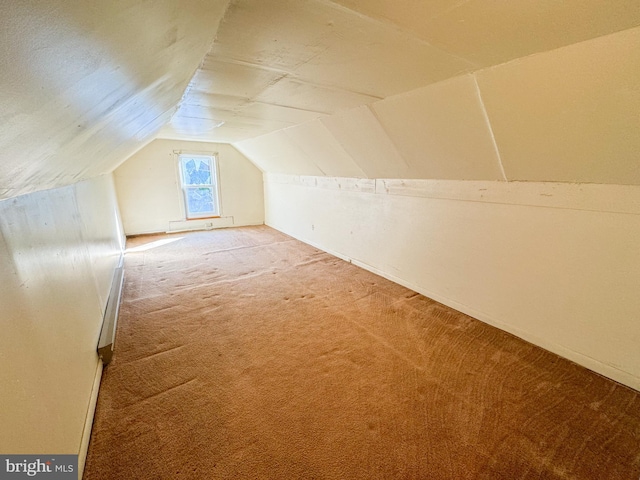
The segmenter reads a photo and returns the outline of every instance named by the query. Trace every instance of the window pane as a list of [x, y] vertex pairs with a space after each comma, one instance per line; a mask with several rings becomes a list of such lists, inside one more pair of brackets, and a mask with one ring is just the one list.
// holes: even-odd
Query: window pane
[[186, 188], [187, 198], [187, 208], [189, 213], [193, 215], [199, 215], [208, 214], [215, 215], [216, 213], [214, 207], [214, 195], [213, 188], [209, 187], [200, 187], [196, 188]]
[[182, 158], [183, 170], [183, 176], [185, 185], [204, 185], [211, 184], [211, 171], [209, 159], [205, 158]]

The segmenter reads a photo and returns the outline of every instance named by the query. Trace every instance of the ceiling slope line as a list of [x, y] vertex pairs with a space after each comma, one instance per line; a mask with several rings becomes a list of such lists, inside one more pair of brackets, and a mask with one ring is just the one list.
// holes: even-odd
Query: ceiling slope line
[[366, 106], [382, 130], [389, 141], [391, 145], [396, 152], [398, 156], [402, 161], [407, 170], [411, 170], [412, 166], [407, 162], [406, 158], [402, 155], [398, 146], [381, 120], [377, 112], [374, 107], [374, 104], [370, 104]]
[[353, 159], [339, 144], [333, 135], [326, 128], [319, 119], [317, 119], [283, 129], [284, 134], [290, 143], [303, 153], [310, 162], [326, 177], [332, 177], [320, 165], [318, 161], [314, 157], [313, 153], [310, 153], [304, 146], [299, 144], [295, 139], [295, 129], [304, 125], [310, 125], [314, 122], [317, 122], [334, 140], [344, 155], [350, 159], [357, 166], [360, 171], [364, 174], [359, 166], [355, 163]]
[[357, 90], [349, 89], [332, 84], [322, 84], [314, 82], [298, 75], [294, 73], [286, 78], [289, 80], [293, 80], [309, 86], [320, 88], [330, 91], [339, 92], [344, 92], [352, 94], [357, 95], [365, 96], [374, 99], [374, 101], [382, 100], [385, 98], [378, 95], [370, 93], [362, 92]]
[[[276, 67], [272, 67], [266, 64], [251, 62], [219, 54], [213, 54], [210, 50], [205, 57], [205, 61], [207, 57], [216, 62], [234, 65], [250, 67], [263, 70], [269, 72], [285, 75], [294, 73], [291, 71]], [[204, 65], [200, 68], [204, 71], [211, 71], [211, 69], [207, 68]]]
[[[368, 179], [377, 178], [376, 174], [372, 175], [368, 172], [372, 166], [365, 163], [371, 158], [366, 155], [354, 155], [348, 147], [348, 143], [338, 138], [331, 127], [326, 123], [333, 116], [329, 115], [318, 119], [325, 129], [330, 133], [332, 137], [343, 151], [348, 155], [363, 174], [363, 178]], [[371, 108], [372, 104], [367, 104], [361, 106], [352, 108], [345, 111], [346, 113], [355, 111], [364, 107], [381, 130], [379, 137], [383, 137], [388, 141], [387, 145], [395, 154], [395, 158], [399, 159], [403, 168], [408, 172], [409, 166], [404, 158], [397, 149], [396, 146], [382, 126], [378, 118], [373, 112]], [[373, 133], [370, 129], [367, 131]]]
[[214, 46], [220, 26], [228, 14], [232, 0], [227, 0], [222, 13], [215, 27], [215, 33], [207, 51], [203, 56], [201, 60], [192, 73], [189, 81], [180, 99], [176, 104], [173, 111], [165, 125], [168, 125], [179, 110], [182, 104], [193, 87], [194, 78], [198, 71], [202, 69], [206, 59]]
[[[241, 97], [227, 96], [230, 98], [235, 98], [246, 101], [240, 106], [229, 108], [219, 108], [218, 111], [226, 112], [237, 118], [245, 117], [260, 120], [265, 120], [265, 119], [254, 114], [248, 114], [243, 111], [247, 108], [253, 106], [268, 106], [281, 108], [296, 111], [317, 114], [321, 116], [331, 115], [323, 111], [298, 107], [270, 102], [260, 101], [245, 97]], [[213, 119], [208, 117], [189, 115], [182, 115], [181, 113], [180, 118], [207, 119]], [[188, 102], [184, 105], [196, 107], [211, 108], [207, 105]], [[269, 119], [286, 123], [292, 123], [283, 120]]]
[[[220, 63], [226, 63], [234, 65], [244, 66], [282, 75], [282, 76], [269, 83], [266, 88], [274, 85], [283, 79], [294, 80], [306, 85], [335, 91], [344, 92], [371, 97], [377, 100], [382, 100], [384, 97], [371, 93], [348, 89], [334, 84], [326, 84], [318, 83], [298, 74], [295, 70], [285, 70], [280, 68], [270, 67], [264, 64], [250, 62], [243, 60], [235, 59], [225, 56], [211, 56], [211, 58]], [[295, 66], [295, 68], [305, 65], [311, 58]], [[203, 68], [202, 71], [211, 71]]]
[[[359, 11], [351, 9], [332, 0], [315, 0], [322, 4], [330, 6], [338, 10], [352, 14], [371, 22], [396, 31], [404, 36], [416, 41], [423, 45], [434, 49], [449, 56], [465, 63], [472, 67], [471, 69], [459, 72], [457, 74], [467, 73], [482, 68], [482, 66], [471, 60], [458, 55], [443, 48], [435, 45], [421, 37], [417, 35], [413, 32], [402, 27], [389, 19], [385, 20], [373, 17]], [[470, 0], [464, 0], [450, 8], [452, 10], [465, 3]], [[427, 20], [438, 17], [435, 15]]]
[[[246, 106], [255, 104], [262, 105], [270, 105], [299, 110], [317, 113], [324, 113], [316, 110], [307, 109], [276, 104], [276, 103], [261, 101], [255, 99], [256, 95], [252, 96], [246, 96], [221, 93], [211, 93], [196, 89], [193, 93], [198, 92], [200, 97], [206, 96], [217, 97], [217, 99], [221, 99], [242, 102], [235, 106], [229, 107], [223, 107], [207, 104], [207, 102], [192, 97], [185, 102], [185, 105], [196, 107], [214, 108], [217, 109], [232, 112], [236, 112], [246, 107]], [[258, 97], [262, 92], [257, 95]]]
[[345, 155], [350, 158], [353, 163], [358, 169], [361, 173], [363, 177], [361, 177], [366, 179], [371, 178], [365, 171], [363, 167], [351, 153], [346, 149], [344, 142], [340, 141], [326, 125], [320, 117], [318, 120], [322, 126], [334, 140], [336, 144]]
[[[329, 112], [317, 110], [298, 107], [272, 102], [266, 102], [257, 100], [249, 99], [249, 105], [253, 104], [262, 105], [267, 105], [281, 108], [285, 108], [299, 111], [304, 112], [315, 113], [323, 115], [330, 115], [331, 113]], [[307, 121], [313, 121], [312, 119]]]
[[352, 162], [357, 168], [365, 179], [370, 178], [370, 176], [366, 173], [364, 169], [352, 154], [348, 152], [344, 145], [331, 131], [324, 123], [322, 118], [319, 118], [318, 121], [321, 126], [330, 136], [334, 141], [336, 145], [343, 153], [346, 157], [350, 158]]
[[257, 100], [249, 99], [249, 105], [263, 105], [274, 106], [282, 108], [305, 112], [313, 113], [317, 113], [322, 115], [326, 115], [328, 113], [317, 110], [305, 108], [279, 104], [271, 102], [266, 102]]

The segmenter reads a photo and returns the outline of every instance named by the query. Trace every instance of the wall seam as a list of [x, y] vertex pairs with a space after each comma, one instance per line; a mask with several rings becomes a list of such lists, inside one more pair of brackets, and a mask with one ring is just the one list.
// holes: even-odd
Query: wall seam
[[474, 72], [471, 76], [473, 80], [478, 98], [484, 118], [486, 122], [498, 162], [500, 170], [505, 182], [509, 181], [507, 177], [496, 140], [486, 108], [483, 100], [478, 82]]

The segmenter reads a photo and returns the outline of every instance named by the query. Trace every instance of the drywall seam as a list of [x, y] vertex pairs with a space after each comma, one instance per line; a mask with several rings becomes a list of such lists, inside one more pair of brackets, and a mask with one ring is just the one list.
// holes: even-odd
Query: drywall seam
[[78, 479], [82, 478], [88, 452], [94, 418], [96, 409], [99, 390], [103, 369], [103, 362], [97, 357], [97, 363], [96, 370], [86, 417], [79, 450], [78, 465]]
[[374, 267], [364, 262], [327, 248], [319, 244], [291, 233], [275, 224], [265, 221], [266, 225], [334, 256], [412, 290], [440, 303], [515, 336], [530, 343], [560, 356], [604, 376], [636, 390], [640, 391], [640, 378], [620, 369], [574, 351], [556, 343], [547, 341], [541, 338], [499, 321], [481, 311], [476, 310], [464, 304], [455, 301], [443, 295], [426, 289], [418, 285]]
[[495, 137], [488, 114], [484, 104], [479, 86], [475, 73], [474, 72], [471, 76], [473, 80], [478, 98], [481, 108], [482, 113], [487, 125], [498, 162], [504, 181], [509, 181], [506, 174], [499, 150]]
[[[316, 113], [320, 115], [316, 118], [319, 118], [326, 116], [331, 114], [308, 108], [305, 108], [288, 105], [279, 105], [275, 103], [271, 102], [260, 101], [249, 98], [247, 102], [246, 106], [257, 105], [274, 106], [298, 111], [303, 112]], [[243, 115], [247, 118], [262, 120], [262, 118], [258, 116], [247, 115], [247, 114], [243, 112]], [[293, 124], [283, 128], [289, 128], [297, 125], [298, 124]], [[312, 119], [307, 121], [313, 121]], [[256, 137], [250, 137], [253, 138], [258, 138]], [[256, 97], [260, 95], [259, 93]]]
[[[371, 93], [368, 93], [339, 86], [331, 83], [318, 83], [313, 81], [307, 77], [303, 77], [294, 72], [291, 75], [286, 77], [287, 80], [295, 81], [305, 85], [307, 85], [335, 92], [345, 92], [357, 95], [368, 97], [372, 99], [372, 102], [383, 100], [384, 98], [379, 95]], [[257, 98], [260, 94], [254, 96]], [[288, 108], [296, 108], [290, 106]], [[300, 64], [304, 66], [304, 63]], [[325, 111], [320, 113], [326, 113]]]
[[214, 60], [221, 63], [227, 63], [240, 66], [244, 66], [259, 69], [270, 72], [278, 74], [285, 76], [293, 74], [293, 72], [280, 68], [271, 66], [267, 64], [264, 64], [247, 61], [231, 57], [227, 55], [219, 54], [214, 54], [210, 51], [205, 58], [210, 54]]

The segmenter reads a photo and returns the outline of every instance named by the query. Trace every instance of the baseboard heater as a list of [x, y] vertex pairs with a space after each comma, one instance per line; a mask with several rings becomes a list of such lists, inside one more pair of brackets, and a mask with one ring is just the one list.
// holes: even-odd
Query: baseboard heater
[[226, 216], [224, 217], [198, 219], [175, 221], [170, 221], [167, 233], [175, 233], [196, 230], [209, 230], [219, 228], [230, 227], [234, 226], [234, 216]]
[[106, 307], [97, 350], [100, 357], [105, 365], [111, 361], [114, 349], [117, 321], [119, 310], [123, 286], [124, 270], [124, 256], [121, 256], [119, 263], [115, 270], [111, 288]]

